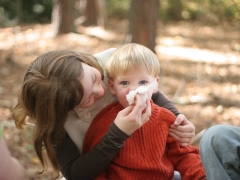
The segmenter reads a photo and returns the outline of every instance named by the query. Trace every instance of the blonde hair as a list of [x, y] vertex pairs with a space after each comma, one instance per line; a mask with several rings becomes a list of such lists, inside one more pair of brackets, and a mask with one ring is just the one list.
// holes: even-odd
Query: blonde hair
[[160, 71], [160, 64], [159, 60], [155, 54], [149, 49], [146, 47], [139, 44], [131, 43], [122, 46], [112, 53], [112, 54], [106, 64], [106, 68], [108, 79], [112, 80], [119, 74], [124, 74], [130, 71], [135, 70], [141, 67], [145, 66], [147, 69], [150, 75], [157, 77], [159, 75]]
[[56, 173], [56, 178], [59, 177], [59, 169], [54, 148], [62, 141], [65, 134], [64, 127], [69, 111], [79, 104], [83, 96], [84, 91], [82, 86], [77, 79], [83, 75], [83, 71], [82, 62], [98, 69], [101, 73], [103, 78], [103, 70], [93, 55], [81, 54], [66, 50], [61, 50], [59, 51], [54, 51], [46, 53], [36, 58], [32, 63], [26, 73], [18, 98], [18, 102], [16, 106], [13, 110], [12, 116], [15, 121], [16, 127], [20, 129], [24, 128], [27, 122], [27, 118], [35, 124], [33, 142], [36, 153], [42, 165], [43, 169], [40, 173], [42, 173], [46, 167], [46, 161], [43, 155], [43, 150], [46, 150], [50, 161]]

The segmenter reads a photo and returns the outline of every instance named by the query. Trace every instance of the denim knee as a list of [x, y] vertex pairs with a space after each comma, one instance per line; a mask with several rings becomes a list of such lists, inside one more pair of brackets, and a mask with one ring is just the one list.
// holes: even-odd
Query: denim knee
[[228, 127], [225, 125], [217, 125], [210, 127], [204, 134], [201, 140], [200, 144], [200, 148], [205, 149], [205, 146], [209, 147], [210, 144], [211, 148], [214, 148], [216, 144], [217, 145], [221, 144], [224, 140], [226, 138], [228, 138], [227, 133]]

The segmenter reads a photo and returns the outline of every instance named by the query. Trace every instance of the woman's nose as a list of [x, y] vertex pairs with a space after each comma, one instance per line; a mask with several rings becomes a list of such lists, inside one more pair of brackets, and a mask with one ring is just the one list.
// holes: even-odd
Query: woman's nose
[[100, 85], [96, 85], [95, 87], [94, 85], [93, 92], [96, 97], [101, 96], [102, 96], [102, 95], [104, 92], [103, 86]]

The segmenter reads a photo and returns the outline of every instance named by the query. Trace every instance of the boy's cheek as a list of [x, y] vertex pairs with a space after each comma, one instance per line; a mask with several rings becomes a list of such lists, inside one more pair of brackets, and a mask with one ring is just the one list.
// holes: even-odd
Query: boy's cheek
[[128, 94], [128, 91], [124, 89], [118, 89], [117, 92], [118, 99], [122, 98], [120, 99], [126, 99], [126, 95]]
[[124, 108], [128, 106], [128, 102], [127, 101], [126, 96], [128, 93], [128, 92], [123, 90], [121, 91], [120, 91], [117, 97], [119, 102], [120, 102], [120, 103]]

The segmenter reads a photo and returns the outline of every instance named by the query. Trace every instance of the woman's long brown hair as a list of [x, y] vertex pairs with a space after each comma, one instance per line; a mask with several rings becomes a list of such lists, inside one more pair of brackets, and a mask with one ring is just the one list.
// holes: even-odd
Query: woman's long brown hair
[[56, 178], [59, 178], [59, 169], [54, 148], [56, 146], [62, 141], [65, 134], [64, 125], [67, 119], [68, 113], [72, 109], [79, 104], [83, 96], [83, 88], [77, 79], [83, 75], [82, 62], [96, 68], [103, 74], [102, 70], [96, 59], [92, 55], [76, 53], [68, 50], [61, 50], [49, 52], [38, 57], [32, 62], [25, 76], [18, 98], [18, 102], [13, 111], [12, 116], [15, 122], [17, 128], [22, 129], [27, 125], [27, 119], [35, 124], [33, 142], [36, 153], [43, 167], [41, 173], [46, 169], [46, 161], [43, 155], [43, 150], [46, 150], [49, 159], [56, 173]]

